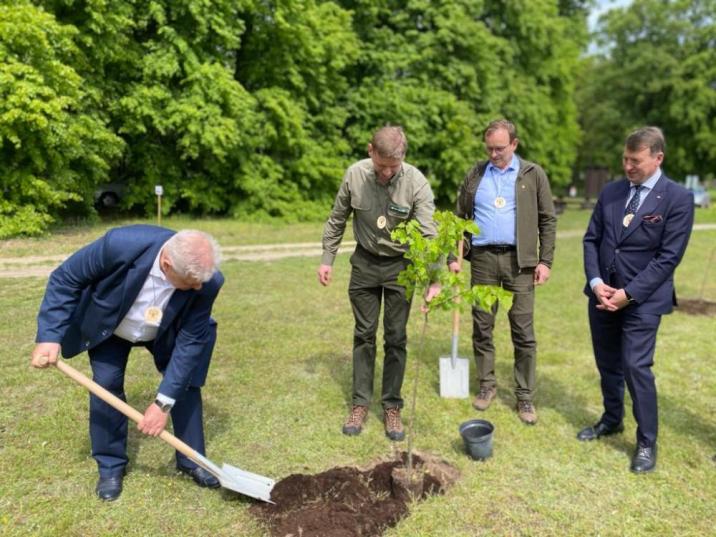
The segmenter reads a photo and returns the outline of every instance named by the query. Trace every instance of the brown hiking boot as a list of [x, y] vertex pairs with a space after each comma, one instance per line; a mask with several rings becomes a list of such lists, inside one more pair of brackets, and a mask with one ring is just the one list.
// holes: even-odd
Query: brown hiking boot
[[396, 407], [384, 409], [384, 424], [386, 436], [393, 441], [401, 441], [405, 438], [405, 434], [400, 416], [400, 409]]
[[343, 426], [342, 432], [346, 435], [352, 436], [360, 434], [362, 430], [362, 427], [367, 417], [368, 411], [368, 406], [353, 405], [351, 411], [351, 412]]
[[472, 404], [476, 410], [483, 411], [488, 409], [492, 401], [496, 396], [496, 387], [481, 387], [479, 393], [475, 397]]
[[531, 401], [523, 400], [517, 401], [517, 407], [518, 415], [522, 422], [529, 425], [534, 425], [537, 421], [537, 416], [535, 408]]

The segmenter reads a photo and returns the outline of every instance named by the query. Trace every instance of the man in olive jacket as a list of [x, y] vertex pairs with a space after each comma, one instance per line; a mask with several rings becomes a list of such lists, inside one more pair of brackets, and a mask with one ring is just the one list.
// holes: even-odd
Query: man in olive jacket
[[[472, 285], [479, 284], [498, 285], [513, 293], [513, 304], [508, 314], [514, 351], [514, 372], [518, 415], [523, 422], [531, 425], [536, 423], [537, 417], [533, 402], [536, 380], [536, 343], [533, 324], [534, 298], [534, 286], [544, 284], [549, 278], [555, 246], [556, 218], [551, 191], [546, 174], [539, 165], [525, 160], [514, 154], [518, 144], [515, 126], [507, 120], [497, 120], [490, 123], [483, 134], [489, 160], [478, 162], [468, 173], [459, 191], [456, 213], [461, 217], [474, 220], [480, 228], [479, 235], [469, 237], [468, 243]], [[480, 388], [472, 405], [478, 410], [486, 410], [496, 395], [495, 358], [492, 334], [498, 305], [496, 303], [490, 313], [473, 307], [473, 344]], [[460, 270], [458, 263], [452, 260], [449, 268], [456, 272]]]

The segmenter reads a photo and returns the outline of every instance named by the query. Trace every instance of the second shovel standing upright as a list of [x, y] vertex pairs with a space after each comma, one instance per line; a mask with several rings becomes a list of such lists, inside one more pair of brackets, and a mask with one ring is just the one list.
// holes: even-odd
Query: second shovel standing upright
[[[444, 398], [465, 398], [469, 397], [469, 360], [467, 359], [458, 357], [458, 349], [460, 312], [458, 307], [453, 310], [452, 321], [452, 330], [451, 353], [450, 357], [441, 357], [439, 361], [440, 383], [440, 396]], [[460, 240], [458, 250], [458, 263], [462, 264], [463, 244]]]

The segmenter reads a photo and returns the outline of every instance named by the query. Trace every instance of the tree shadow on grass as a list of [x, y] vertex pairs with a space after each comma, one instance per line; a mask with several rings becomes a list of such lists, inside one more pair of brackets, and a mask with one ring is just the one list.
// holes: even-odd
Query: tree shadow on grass
[[[343, 394], [346, 401], [350, 403], [352, 392], [352, 355], [350, 351], [342, 350], [337, 350], [334, 352], [325, 352], [313, 354], [303, 359], [304, 369], [309, 375], [316, 375], [320, 378], [330, 378], [340, 389]], [[376, 357], [376, 368], [377, 370], [378, 360], [382, 357]]]
[[[538, 372], [539, 396], [539, 406], [552, 408], [561, 414], [567, 422], [573, 425], [575, 435], [584, 427], [595, 424], [600, 418], [602, 410], [601, 395], [598, 391], [599, 401], [594, 401], [575, 393], [570, 386], [548, 374]], [[677, 437], [691, 438], [710, 449], [714, 444], [716, 436], [716, 422], [691, 410], [684, 405], [683, 400], [673, 397], [660, 390], [658, 394], [659, 415], [659, 426], [661, 431], [668, 427]], [[626, 429], [624, 434], [601, 439], [614, 445], [617, 449], [630, 453], [635, 444], [635, 429]], [[627, 389], [625, 395], [625, 416], [631, 417], [632, 402]], [[594, 407], [596, 402], [599, 406], [599, 411], [595, 413], [586, 409]], [[595, 385], [599, 385], [599, 375], [593, 375]]]
[[709, 413], [701, 414], [694, 412], [685, 406], [683, 400], [664, 393], [662, 389], [658, 394], [660, 426], [664, 426], [672, 430], [676, 435], [687, 438], [692, 438], [704, 445], [709, 449], [712, 449], [716, 443], [716, 424]]

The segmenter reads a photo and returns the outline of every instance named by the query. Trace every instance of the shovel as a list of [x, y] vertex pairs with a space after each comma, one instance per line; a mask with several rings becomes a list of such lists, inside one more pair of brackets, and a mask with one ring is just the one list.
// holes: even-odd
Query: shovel
[[[164, 429], [159, 437], [217, 478], [223, 487], [241, 494], [271, 503], [270, 494], [274, 484], [274, 480], [257, 474], [250, 473], [225, 463], [220, 468], [215, 464], [170, 433]], [[58, 359], [55, 365], [60, 371], [86, 388], [92, 393], [133, 421], [138, 423], [143, 419], [143, 415], [132, 407], [63, 361]]]
[[[448, 357], [441, 357], [439, 360], [440, 384], [440, 396], [444, 398], [469, 398], [469, 363], [468, 359], [457, 357], [458, 347], [460, 311], [457, 307], [453, 312], [452, 321], [452, 334], [451, 355]], [[463, 241], [460, 239], [458, 247], [458, 263], [461, 264], [463, 255]], [[454, 298], [457, 304], [458, 299]]]

